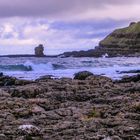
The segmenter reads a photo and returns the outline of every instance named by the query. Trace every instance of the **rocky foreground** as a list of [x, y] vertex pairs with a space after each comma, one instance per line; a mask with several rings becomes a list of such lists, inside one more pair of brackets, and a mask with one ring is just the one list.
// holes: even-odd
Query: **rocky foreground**
[[35, 81], [31, 81], [19, 80], [15, 78], [0, 75], [0, 80], [0, 140], [139, 140], [140, 138], [140, 76], [130, 77], [126, 77], [119, 81], [113, 81], [109, 78], [101, 76], [92, 75], [82, 80], [77, 80], [81, 77], [77, 77], [74, 79], [65, 78], [59, 79], [52, 79], [49, 77], [44, 77]]

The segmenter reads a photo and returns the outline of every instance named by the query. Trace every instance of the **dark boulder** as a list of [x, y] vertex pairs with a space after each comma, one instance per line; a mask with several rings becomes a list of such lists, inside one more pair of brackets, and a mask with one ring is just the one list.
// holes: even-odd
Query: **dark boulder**
[[46, 81], [52, 79], [53, 76], [51, 75], [46, 75], [42, 76], [35, 80], [35, 81], [39, 82], [40, 81]]
[[116, 82], [123, 83], [132, 82], [136, 82], [140, 81], [140, 74], [132, 76], [126, 76], [122, 77], [122, 79]]
[[3, 75], [2, 71], [1, 73], [0, 71], [0, 77], [4, 76]]
[[80, 80], [84, 80], [88, 77], [93, 75], [94, 74], [88, 71], [82, 71], [80, 72], [79, 72], [75, 74], [74, 75], [74, 79]]

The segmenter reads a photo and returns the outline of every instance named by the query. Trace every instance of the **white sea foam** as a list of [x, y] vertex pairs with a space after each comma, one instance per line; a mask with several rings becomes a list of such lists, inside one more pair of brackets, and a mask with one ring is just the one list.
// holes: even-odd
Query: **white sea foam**
[[[10, 69], [9, 71], [1, 70], [5, 74], [9, 74], [7, 75], [14, 76], [19, 78], [28, 79], [35, 79], [41, 77], [39, 76], [48, 75], [52, 75], [56, 77], [73, 77], [74, 73], [85, 70], [92, 72], [95, 74], [102, 74], [108, 76], [112, 78], [119, 78], [125, 74], [120, 74], [116, 71], [123, 71], [136, 70], [140, 70], [140, 58], [136, 57], [134, 58], [128, 57], [130, 58], [122, 57], [117, 57], [115, 58], [17, 58], [12, 58], [12, 60], [9, 58], [1, 58], [0, 66], [6, 65], [5, 64], [9, 66], [10, 65], [21, 65], [23, 69], [19, 69], [19, 67], [15, 70]], [[29, 69], [29, 72], [28, 70], [31, 66], [32, 70]], [[27, 71], [26, 69], [27, 67]]]
[[19, 129], [25, 130], [28, 129], [34, 128], [38, 129], [38, 128], [32, 125], [22, 125], [18, 127], [20, 128]]
[[28, 67], [31, 66], [34, 72], [35, 71], [41, 71], [52, 70], [53, 68], [52, 64], [53, 63], [49, 62], [45, 64], [41, 63], [37, 64], [31, 62], [31, 61], [27, 61], [23, 64]]

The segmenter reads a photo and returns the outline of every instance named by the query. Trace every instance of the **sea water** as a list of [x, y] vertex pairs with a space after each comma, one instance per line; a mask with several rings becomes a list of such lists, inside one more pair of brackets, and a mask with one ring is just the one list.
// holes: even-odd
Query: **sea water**
[[[70, 77], [72, 78], [76, 72], [83, 71], [89, 71], [94, 73], [95, 74], [100, 75], [104, 75], [114, 79], [118, 79], [127, 74], [119, 74], [120, 71], [139, 70], [140, 70], [140, 57], [125, 57], [105, 58], [106, 57], [98, 58], [75, 58], [71, 57], [67, 58], [50, 58], [44, 57], [40, 58], [34, 57], [20, 57], [16, 58], [1, 57], [0, 62], [0, 72], [2, 72], [6, 75], [12, 76], [23, 79], [27, 79], [34, 80], [40, 77], [41, 76], [47, 75], [51, 75], [58, 78], [63, 77]], [[128, 75], [132, 75], [131, 73]]]

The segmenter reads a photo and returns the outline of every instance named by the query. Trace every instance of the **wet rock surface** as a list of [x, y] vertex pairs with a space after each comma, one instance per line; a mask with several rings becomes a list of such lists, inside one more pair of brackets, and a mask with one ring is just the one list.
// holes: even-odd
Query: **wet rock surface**
[[[46, 78], [36, 80], [36, 82], [31, 82], [24, 84], [17, 84], [6, 85], [2, 84], [0, 88], [0, 140], [68, 140], [140, 140], [140, 80], [123, 82], [113, 81], [109, 78], [102, 76], [97, 76], [93, 75], [88, 77], [84, 80], [79, 80], [67, 78], [57, 79]], [[3, 82], [2, 78], [0, 82]]]

